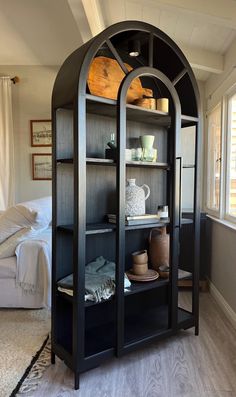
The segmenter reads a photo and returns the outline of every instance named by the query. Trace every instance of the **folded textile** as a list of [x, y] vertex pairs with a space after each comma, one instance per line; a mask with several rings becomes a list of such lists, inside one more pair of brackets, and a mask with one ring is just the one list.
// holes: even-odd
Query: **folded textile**
[[[99, 302], [104, 299], [108, 299], [115, 294], [115, 271], [116, 263], [106, 260], [102, 255], [93, 261], [88, 264], [85, 268], [85, 301], [90, 300], [95, 302]], [[67, 291], [72, 291], [73, 287], [73, 274], [70, 274], [58, 282], [58, 288], [60, 291], [68, 293], [69, 295], [73, 295], [73, 293]], [[126, 288], [132, 285], [125, 274], [124, 283], [124, 287]]]
[[46, 307], [50, 307], [51, 301], [50, 285], [51, 281], [51, 229], [49, 229], [40, 234], [34, 239], [23, 241], [17, 247], [15, 252], [17, 257], [17, 261], [16, 284], [22, 288], [27, 293], [35, 294], [38, 290], [43, 292], [43, 300]]

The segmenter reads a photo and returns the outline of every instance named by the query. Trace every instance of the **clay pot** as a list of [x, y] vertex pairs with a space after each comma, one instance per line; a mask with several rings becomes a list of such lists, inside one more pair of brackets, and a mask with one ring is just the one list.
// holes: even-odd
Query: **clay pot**
[[169, 266], [169, 234], [166, 233], [166, 227], [161, 227], [163, 228], [155, 228], [151, 230], [149, 237], [149, 261], [154, 269], [158, 271], [159, 267], [164, 265]]
[[141, 264], [133, 263], [133, 265], [132, 269], [134, 274], [137, 275], [143, 275], [148, 271], [148, 267], [147, 263], [143, 264]]
[[145, 250], [141, 250], [143, 251], [137, 251], [133, 253], [132, 254], [132, 262], [138, 264], [146, 264], [148, 261], [147, 251]]
[[161, 278], [169, 278], [170, 269], [169, 266], [163, 265], [159, 267], [158, 271]]

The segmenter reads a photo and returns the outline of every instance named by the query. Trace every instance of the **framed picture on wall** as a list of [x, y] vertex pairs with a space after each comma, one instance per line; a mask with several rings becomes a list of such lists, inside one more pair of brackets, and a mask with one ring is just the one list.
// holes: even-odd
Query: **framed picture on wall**
[[52, 125], [51, 120], [30, 120], [31, 136], [31, 146], [33, 147], [52, 146]]
[[32, 156], [32, 166], [33, 180], [51, 180], [52, 178], [52, 155], [49, 153], [33, 153]]

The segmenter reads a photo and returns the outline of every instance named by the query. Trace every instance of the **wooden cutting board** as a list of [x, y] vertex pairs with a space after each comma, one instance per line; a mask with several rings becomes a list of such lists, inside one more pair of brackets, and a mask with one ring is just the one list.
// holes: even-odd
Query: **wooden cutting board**
[[[93, 59], [91, 64], [88, 75], [88, 79], [87, 81], [90, 93], [93, 95], [99, 96], [111, 99], [117, 99], [118, 92], [120, 84], [123, 79], [125, 74], [121, 68], [116, 60], [106, 57], [100, 56]], [[140, 79], [136, 78], [132, 83], [127, 93], [127, 103], [133, 103], [136, 99], [143, 98], [144, 95], [151, 97], [153, 94], [152, 90], [150, 89], [143, 88]], [[126, 68], [130, 71], [132, 70], [132, 67], [126, 63], [125, 64]]]

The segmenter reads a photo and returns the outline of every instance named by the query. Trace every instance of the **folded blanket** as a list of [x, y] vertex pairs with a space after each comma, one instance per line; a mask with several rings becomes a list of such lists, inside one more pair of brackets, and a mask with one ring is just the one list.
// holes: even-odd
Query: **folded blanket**
[[51, 294], [50, 290], [51, 278], [51, 228], [39, 234], [33, 239], [22, 242], [18, 245], [15, 252], [17, 257], [17, 263], [16, 284], [22, 288], [27, 293], [35, 294], [37, 292], [43, 292], [43, 300], [46, 307], [50, 307], [51, 301]]
[[[88, 264], [85, 268], [85, 300], [90, 300], [95, 302], [99, 302], [104, 299], [109, 299], [115, 292], [115, 271], [116, 263], [106, 260], [102, 255], [93, 261]], [[71, 295], [74, 294], [67, 291], [72, 291], [73, 285], [73, 273], [58, 282], [59, 287], [58, 289]], [[127, 288], [131, 285], [126, 275], [125, 276], [125, 283], [124, 287]]]

